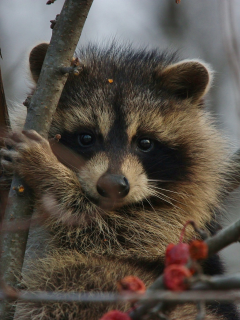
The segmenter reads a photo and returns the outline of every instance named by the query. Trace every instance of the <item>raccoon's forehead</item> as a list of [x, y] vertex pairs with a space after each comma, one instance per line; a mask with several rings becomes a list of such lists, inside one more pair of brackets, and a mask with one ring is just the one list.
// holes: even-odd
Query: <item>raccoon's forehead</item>
[[[113, 128], [116, 128], [118, 132], [127, 132], [128, 136], [134, 136], [138, 131], [145, 132], [158, 132], [164, 119], [164, 113], [163, 111], [167, 102], [164, 100], [158, 99], [157, 101], [146, 91], [142, 93], [137, 91], [129, 93], [125, 93], [121, 88], [107, 92], [101, 88], [92, 89], [91, 96], [79, 99], [73, 96], [76, 92], [67, 99], [64, 105], [59, 109], [54, 117], [54, 127], [58, 126], [59, 132], [65, 130], [69, 132], [77, 132], [86, 129], [92, 130], [106, 137]], [[81, 90], [81, 96], [83, 96], [83, 91]]]
[[162, 130], [162, 123], [166, 117], [166, 112], [175, 113], [177, 102], [172, 103], [166, 93], [154, 87], [153, 74], [157, 67], [168, 65], [173, 62], [176, 58], [174, 54], [160, 54], [156, 51], [152, 51], [148, 52], [143, 50], [138, 52], [132, 51], [127, 48], [123, 49], [115, 48], [114, 45], [108, 50], [100, 50], [91, 46], [79, 53], [79, 57], [84, 66], [83, 70], [79, 76], [69, 78], [64, 88], [53, 124], [57, 128], [59, 133], [65, 130], [72, 132], [76, 132], [84, 128], [93, 129], [106, 137], [110, 131], [116, 128], [118, 132], [126, 132], [129, 138], [133, 136], [140, 131], [148, 133], [149, 131], [156, 133]]

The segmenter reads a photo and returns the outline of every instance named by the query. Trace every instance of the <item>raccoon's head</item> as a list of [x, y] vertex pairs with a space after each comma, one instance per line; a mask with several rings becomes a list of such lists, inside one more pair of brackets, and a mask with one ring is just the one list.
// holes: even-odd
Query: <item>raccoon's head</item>
[[[84, 67], [79, 76], [69, 76], [61, 97], [56, 114], [53, 119], [50, 136], [61, 133], [61, 143], [74, 152], [63, 161], [76, 172], [86, 197], [97, 206], [111, 212], [143, 215], [147, 213], [155, 222], [157, 227], [167, 223], [180, 230], [185, 221], [192, 218], [202, 226], [211, 219], [211, 211], [218, 205], [218, 201], [223, 185], [223, 175], [226, 170], [226, 155], [222, 142], [203, 106], [203, 98], [210, 88], [212, 73], [208, 65], [198, 60], [185, 60], [177, 62], [175, 54], [160, 54], [156, 51], [134, 51], [128, 48], [121, 49], [114, 46], [104, 51], [93, 46], [79, 52], [78, 56]], [[33, 76], [36, 81], [40, 70], [39, 59], [36, 68], [34, 55], [31, 53], [30, 60]]]

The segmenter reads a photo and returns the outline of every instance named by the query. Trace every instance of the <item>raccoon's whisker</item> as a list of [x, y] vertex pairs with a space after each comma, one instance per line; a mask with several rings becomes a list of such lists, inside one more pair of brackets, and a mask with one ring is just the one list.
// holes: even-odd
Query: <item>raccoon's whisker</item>
[[149, 190], [153, 196], [154, 196], [172, 205], [173, 207], [174, 205], [170, 200], [174, 200], [170, 198], [171, 199], [169, 200], [161, 196], [166, 196], [161, 194], [160, 194], [157, 192], [153, 190], [149, 189]]
[[[185, 199], [189, 198], [189, 195], [187, 194], [177, 192], [166, 189], [165, 189], [151, 185], [151, 188], [159, 190], [161, 190], [174, 193], [175, 194], [180, 196]], [[172, 198], [168, 196], [161, 192], [161, 194], [167, 197]], [[180, 204], [181, 202], [175, 199], [174, 200], [174, 201], [178, 201]]]
[[155, 213], [156, 213], [156, 212], [150, 201], [151, 200], [148, 200], [145, 196], [145, 199], [149, 204]]
[[145, 209], [143, 201], [141, 201], [144, 212], [145, 210]]
[[167, 192], [174, 193], [174, 194], [186, 197], [188, 197], [188, 194], [182, 193], [183, 192], [178, 192], [167, 189], [161, 188], [154, 185], [151, 185], [152, 188], [165, 191]]
[[[159, 186], [154, 185], [150, 183], [149, 186], [154, 189], [161, 190], [168, 192], [173, 193], [180, 196], [183, 199], [188, 199], [192, 196], [187, 193], [179, 192], [178, 192], [171, 190], [159, 187]], [[148, 179], [149, 182], [152, 182], [157, 181], [157, 180]], [[167, 197], [168, 197], [168, 196], [161, 192], [161, 194]], [[178, 202], [181, 203], [181, 202], [175, 199], [173, 200]]]
[[169, 196], [168, 196], [165, 194], [157, 190], [154, 189], [159, 189], [154, 187], [156, 186], [150, 185], [149, 184], [148, 191], [149, 189], [152, 193], [153, 192], [157, 194], [160, 194], [162, 196], [170, 199], [177, 202], [177, 200]]
[[170, 200], [167, 199], [166, 199], [160, 196], [165, 196], [165, 195], [161, 193], [159, 195], [159, 192], [149, 189], [150, 192], [152, 192], [152, 195], [166, 202], [167, 203], [171, 204], [173, 207], [187, 214], [187, 212], [183, 209], [175, 204], [174, 204], [170, 201], [171, 200], [175, 201], [186, 206], [187, 206], [186, 204], [182, 203], [171, 198], [170, 197]]
[[[156, 190], [152, 190], [152, 192], [159, 196], [160, 195], [163, 197], [167, 198], [173, 201], [183, 205], [186, 206], [187, 206], [187, 204], [173, 198], [171, 198], [171, 197], [164, 194]], [[182, 208], [177, 207], [180, 209]], [[167, 200], [165, 199], [164, 199], [165, 201]], [[171, 204], [173, 205], [172, 202]]]
[[168, 201], [168, 200], [163, 198], [156, 194], [154, 194], [154, 196], [162, 200], [171, 205], [175, 208], [183, 212], [187, 213], [185, 210], [174, 204], [170, 201]]
[[169, 180], [155, 179], [148, 179], [148, 181], [159, 182], [164, 182], [162, 183], [166, 182], [164, 183], [173, 182], [178, 182], [175, 180]]
[[[165, 195], [165, 194], [157, 192], [156, 191], [155, 195], [159, 195], [159, 194], [163, 197], [167, 198], [173, 201], [183, 205], [186, 206], [188, 206], [186, 204], [170, 197]], [[176, 206], [177, 208], [182, 209], [180, 207]], [[170, 203], [173, 205], [174, 205], [172, 202]], [[165, 201], [167, 200], [165, 199], [164, 199]]]
[[[155, 188], [169, 192], [179, 194], [177, 195], [181, 195], [188, 196], [188, 194], [181, 192], [174, 191], [169, 189], [162, 188], [158, 186], [151, 184], [150, 185], [150, 186]], [[148, 179], [148, 182], [153, 182], [157, 181], [156, 182], [160, 180], [158, 180]]]

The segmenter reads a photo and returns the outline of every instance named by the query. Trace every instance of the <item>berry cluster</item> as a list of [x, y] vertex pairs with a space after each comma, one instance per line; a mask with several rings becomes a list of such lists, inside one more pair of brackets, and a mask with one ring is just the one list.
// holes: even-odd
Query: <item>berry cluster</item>
[[[166, 249], [165, 260], [165, 267], [163, 275], [164, 282], [165, 288], [175, 291], [180, 291], [188, 289], [188, 284], [186, 279], [191, 277], [196, 271], [194, 267], [194, 263], [199, 260], [207, 258], [208, 254], [208, 248], [207, 244], [203, 241], [199, 240], [192, 240], [189, 244], [183, 243], [183, 239], [185, 232], [186, 228], [190, 223], [195, 229], [195, 231], [199, 232], [195, 225], [193, 221], [188, 221], [183, 228], [180, 238], [179, 243], [175, 245], [173, 244], [169, 244]], [[117, 288], [121, 294], [135, 293], [140, 294], [144, 294], [146, 290], [145, 284], [138, 278], [134, 276], [128, 276], [120, 280], [117, 284]], [[131, 320], [131, 319], [128, 313], [121, 312], [117, 310], [112, 310], [103, 315], [103, 317], [99, 320]], [[134, 303], [135, 301], [131, 301]]]
[[193, 240], [190, 244], [184, 243], [182, 241], [185, 232], [186, 226], [190, 224], [194, 225], [192, 221], [188, 221], [185, 225], [182, 231], [178, 245], [169, 244], [166, 249], [165, 261], [164, 278], [164, 283], [167, 289], [175, 291], [180, 291], [185, 290], [189, 287], [186, 279], [192, 276], [195, 271], [190, 262], [199, 260], [207, 258], [208, 252], [208, 248], [207, 244], [203, 241], [199, 240]]

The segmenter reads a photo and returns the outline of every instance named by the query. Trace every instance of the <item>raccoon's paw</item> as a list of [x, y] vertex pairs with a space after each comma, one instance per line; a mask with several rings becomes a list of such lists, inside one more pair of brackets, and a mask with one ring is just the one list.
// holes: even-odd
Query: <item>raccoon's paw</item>
[[[5, 159], [1, 159], [1, 154], [0, 155], [0, 190], [8, 190], [10, 188], [13, 174], [13, 172], [12, 168], [9, 170], [5, 169], [1, 163]], [[0, 151], [1, 152], [1, 148]]]
[[25, 178], [31, 175], [37, 174], [37, 172], [41, 172], [49, 162], [57, 161], [57, 160], [52, 151], [48, 141], [42, 137], [34, 130], [28, 130], [30, 131], [14, 132], [10, 133], [8, 137], [5, 140], [6, 148], [2, 148], [0, 152], [2, 160], [1, 159], [1, 164], [4, 170], [9, 171], [13, 171], [20, 175], [21, 177]]
[[5, 177], [6, 174], [9, 175], [14, 173], [14, 168], [13, 157], [15, 157], [16, 152], [13, 150], [11, 150], [11, 147], [7, 145], [6, 144], [6, 148], [1, 148], [0, 152], [1, 160], [2, 175], [4, 175]]

